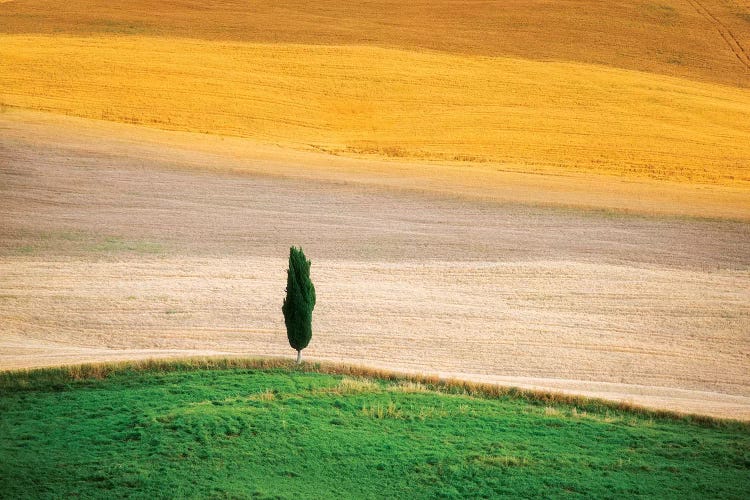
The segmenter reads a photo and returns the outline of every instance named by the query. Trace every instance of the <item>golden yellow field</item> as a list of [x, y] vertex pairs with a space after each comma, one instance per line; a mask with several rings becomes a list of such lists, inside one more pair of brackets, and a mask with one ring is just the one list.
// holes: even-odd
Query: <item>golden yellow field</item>
[[712, 184], [750, 186], [750, 94], [748, 90], [592, 65], [425, 53], [357, 46], [272, 45], [133, 37], [0, 36], [0, 102], [7, 105], [169, 128], [249, 137], [263, 142], [341, 154], [366, 154], [413, 159], [498, 163], [500, 169], [543, 171], [559, 169]]

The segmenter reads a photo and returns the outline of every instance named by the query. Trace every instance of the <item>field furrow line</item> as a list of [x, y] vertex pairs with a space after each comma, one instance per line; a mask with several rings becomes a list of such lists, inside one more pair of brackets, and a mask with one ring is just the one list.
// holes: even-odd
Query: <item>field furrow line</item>
[[744, 49], [730, 29], [717, 18], [703, 5], [697, 0], [688, 0], [698, 13], [710, 22], [715, 27], [730, 49], [741, 63], [748, 69], [750, 69], [750, 54]]
[[[719, 25], [724, 28], [731, 39], [735, 42], [736, 46], [745, 57], [746, 60], [750, 61], [750, 55], [746, 49], [742, 46], [737, 38], [731, 30], [717, 17], [712, 13], [704, 6], [702, 6], [705, 10], [708, 15]], [[697, 3], [700, 2], [697, 0], [693, 0]]]

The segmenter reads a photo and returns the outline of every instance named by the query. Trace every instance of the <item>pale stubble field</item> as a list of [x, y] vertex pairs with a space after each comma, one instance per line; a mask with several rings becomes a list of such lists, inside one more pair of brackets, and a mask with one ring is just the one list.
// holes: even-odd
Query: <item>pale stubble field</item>
[[[750, 229], [746, 222], [673, 217], [648, 217], [492, 202], [381, 187], [295, 178], [232, 173], [232, 160], [171, 145], [123, 148], [106, 135], [80, 143], [54, 131], [40, 143], [39, 131], [20, 124], [2, 134], [0, 159], [0, 369], [100, 360], [198, 354], [293, 355], [286, 340], [281, 312], [288, 246], [301, 243], [313, 262], [312, 275], [319, 299], [314, 318], [314, 339], [306, 354], [309, 359], [331, 360], [607, 397], [656, 407], [750, 419], [750, 245]], [[191, 162], [221, 162], [221, 172], [191, 170]]]

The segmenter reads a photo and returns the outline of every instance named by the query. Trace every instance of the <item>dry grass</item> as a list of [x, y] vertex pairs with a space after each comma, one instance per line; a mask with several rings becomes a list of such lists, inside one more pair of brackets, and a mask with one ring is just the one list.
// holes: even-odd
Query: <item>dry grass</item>
[[464, 1], [446, 0], [413, 1], [389, 0], [363, 1], [317, 0], [261, 0], [248, 3], [225, 0], [182, 0], [178, 2], [154, 2], [150, 0], [131, 0], [126, 3], [91, 0], [69, 0], [62, 9], [57, 0], [16, 0], [0, 10], [0, 32], [17, 34], [132, 35], [210, 40], [317, 45], [368, 45], [422, 52], [426, 50], [468, 55], [517, 57], [526, 59], [586, 62], [747, 87], [750, 83], [750, 74], [724, 38], [730, 32], [746, 50], [750, 49], [750, 7], [745, 0], [625, 0], [617, 1], [583, 0], [556, 2], [545, 0]]
[[339, 154], [501, 165], [496, 168], [551, 174], [576, 171], [641, 178], [736, 186], [746, 189], [750, 184], [750, 141], [750, 91], [623, 70], [580, 64], [411, 52], [362, 46], [265, 45], [133, 37], [74, 38], [55, 36], [2, 36], [0, 43], [0, 100], [2, 104], [167, 128], [248, 137], [267, 143]]
[[276, 399], [276, 395], [272, 390], [268, 389], [264, 391], [253, 395], [249, 398], [252, 399], [262, 401], [272, 401]]
[[430, 392], [429, 387], [419, 382], [408, 380], [406, 381], [402, 381], [397, 384], [390, 387], [390, 390], [397, 392], [410, 393], [423, 393]]
[[402, 419], [406, 418], [404, 412], [400, 409], [392, 401], [386, 405], [363, 405], [361, 412], [364, 415], [376, 419]]
[[561, 411], [557, 408], [548, 406], [544, 406], [544, 414], [547, 416], [559, 416]]
[[380, 390], [380, 386], [374, 381], [371, 379], [343, 377], [336, 389], [343, 394], [352, 394], [368, 392], [376, 392]]

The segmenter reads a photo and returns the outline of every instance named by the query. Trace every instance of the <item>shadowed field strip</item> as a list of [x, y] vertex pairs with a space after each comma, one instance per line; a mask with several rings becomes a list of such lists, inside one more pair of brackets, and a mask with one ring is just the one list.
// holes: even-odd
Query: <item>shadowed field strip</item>
[[0, 104], [159, 127], [253, 138], [264, 143], [345, 155], [430, 160], [468, 165], [491, 163], [494, 168], [547, 173], [583, 172], [703, 184], [735, 186], [746, 190], [750, 182], [750, 142], [750, 94], [748, 90], [586, 64], [427, 53], [369, 47], [238, 43], [135, 37], [4, 36], [0, 36]]
[[314, 45], [365, 45], [416, 51], [436, 51], [452, 54], [511, 57], [548, 61], [552, 60], [591, 63], [745, 87], [750, 86], [750, 74], [734, 54], [728, 32], [735, 37], [738, 45], [750, 35], [750, 8], [746, 1], [702, 0], [619, 1], [583, 0], [556, 3], [545, 0], [505, 0], [501, 1], [445, 0], [414, 1], [388, 0], [345, 2], [338, 0], [256, 0], [251, 4], [229, 0], [181, 0], [177, 2], [70, 0], [61, 9], [57, 0], [15, 0], [0, 11], [0, 32], [12, 34], [32, 34], [92, 36], [133, 35], [167, 38], [190, 38], [203, 40]]

